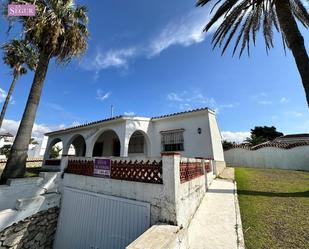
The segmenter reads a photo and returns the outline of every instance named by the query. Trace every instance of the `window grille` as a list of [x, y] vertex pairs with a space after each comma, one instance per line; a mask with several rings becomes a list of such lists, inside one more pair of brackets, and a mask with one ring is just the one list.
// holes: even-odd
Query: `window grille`
[[177, 129], [179, 130], [161, 131], [161, 139], [162, 151], [184, 151], [184, 140], [183, 135], [184, 129]]

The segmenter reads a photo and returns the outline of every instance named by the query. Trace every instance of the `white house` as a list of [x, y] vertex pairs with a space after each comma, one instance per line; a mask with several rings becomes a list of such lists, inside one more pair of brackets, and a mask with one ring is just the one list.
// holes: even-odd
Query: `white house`
[[309, 142], [309, 133], [304, 133], [306, 134], [290, 134], [275, 138], [274, 141], [275, 142], [283, 143], [287, 143], [304, 142]]
[[150, 118], [146, 117], [120, 116], [97, 121], [69, 128], [47, 133], [48, 139], [45, 155], [45, 160], [50, 158], [50, 152], [53, 146], [61, 141], [62, 145], [62, 156], [72, 155], [69, 151], [73, 144], [75, 151], [75, 156], [80, 157], [153, 157], [160, 156], [162, 152], [178, 152], [185, 157], [199, 157], [213, 159], [218, 169], [225, 167], [220, 131], [216, 120], [216, 116], [214, 112], [207, 108], [203, 108], [194, 110]]
[[8, 132], [0, 132], [0, 148], [1, 148], [6, 145], [12, 145], [14, 140], [14, 136]]
[[[0, 132], [0, 148], [4, 147], [5, 146], [10, 146], [12, 145], [14, 140], [14, 136], [8, 132]], [[6, 156], [1, 154], [0, 155], [0, 159], [6, 159]]]

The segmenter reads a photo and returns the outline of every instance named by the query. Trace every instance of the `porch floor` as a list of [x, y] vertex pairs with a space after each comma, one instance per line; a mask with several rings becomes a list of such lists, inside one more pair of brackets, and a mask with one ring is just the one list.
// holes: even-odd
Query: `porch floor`
[[215, 179], [212, 183], [195, 215], [190, 224], [188, 230], [188, 235], [189, 245], [191, 249], [232, 249], [243, 248], [243, 240], [241, 223], [237, 197], [236, 192], [236, 186], [233, 181], [233, 169], [226, 168], [227, 171], [223, 173], [221, 177], [226, 179]]

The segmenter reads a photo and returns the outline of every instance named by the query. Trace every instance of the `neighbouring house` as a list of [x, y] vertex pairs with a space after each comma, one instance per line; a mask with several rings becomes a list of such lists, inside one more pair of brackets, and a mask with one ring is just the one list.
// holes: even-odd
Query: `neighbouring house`
[[274, 141], [275, 142], [284, 143], [288, 143], [305, 142], [309, 142], [309, 133], [305, 133], [303, 134], [290, 134], [278, 137], [272, 141]]
[[14, 140], [14, 136], [11, 133], [7, 132], [0, 132], [0, 148], [1, 148], [6, 145], [12, 145]]
[[[14, 137], [11, 133], [7, 132], [0, 132], [0, 148], [4, 147], [5, 146], [10, 146], [12, 145], [14, 140]], [[0, 159], [6, 159], [6, 156], [0, 154]]]
[[230, 166], [234, 166], [264, 168], [275, 168], [297, 170], [302, 170], [309, 171], [309, 134], [291, 134], [289, 135], [282, 136], [270, 141], [268, 141], [254, 146], [250, 146], [245, 144], [239, 145], [235, 145], [231, 148], [225, 151], [224, 152], [226, 163]]
[[[178, 152], [185, 157], [197, 157], [213, 159], [218, 170], [225, 167], [223, 151], [221, 141], [221, 136], [216, 117], [215, 112], [207, 108], [202, 108], [189, 111], [148, 118], [149, 117], [125, 116], [119, 116], [101, 120], [69, 128], [47, 133], [48, 139], [44, 159], [48, 161], [53, 146], [61, 144], [62, 152], [62, 156], [91, 157], [155, 157], [160, 156], [162, 152]], [[74, 150], [70, 149], [73, 145]]]

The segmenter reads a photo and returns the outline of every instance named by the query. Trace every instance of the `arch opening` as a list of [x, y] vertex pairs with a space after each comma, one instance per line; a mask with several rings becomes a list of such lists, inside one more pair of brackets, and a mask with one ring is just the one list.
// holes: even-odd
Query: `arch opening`
[[103, 156], [107, 157], [112, 156], [119, 157], [120, 155], [121, 146], [119, 138], [115, 131], [111, 130], [107, 130], [102, 133], [97, 139], [94, 145], [92, 155], [94, 157], [103, 157]]
[[48, 159], [60, 159], [62, 156], [63, 147], [63, 143], [61, 139], [57, 138], [56, 138], [49, 144], [48, 151]]
[[72, 141], [69, 145], [68, 152], [68, 156], [84, 157], [86, 153], [86, 143], [84, 137], [81, 135], [76, 135], [72, 140]]
[[146, 136], [143, 132], [139, 131], [135, 131], [131, 136], [129, 142], [128, 151], [128, 155], [131, 156], [139, 156], [137, 155], [146, 156], [148, 153], [148, 145], [147, 141]]

